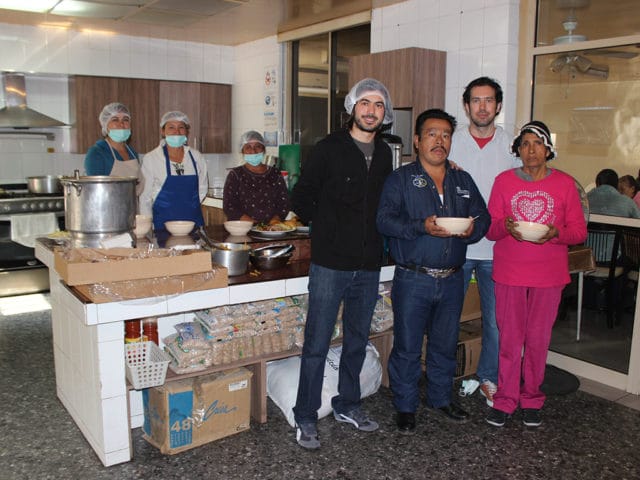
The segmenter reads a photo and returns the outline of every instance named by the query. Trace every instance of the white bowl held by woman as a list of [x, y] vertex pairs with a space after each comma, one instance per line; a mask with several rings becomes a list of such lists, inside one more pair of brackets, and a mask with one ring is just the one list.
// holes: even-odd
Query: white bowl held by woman
[[472, 218], [466, 217], [437, 217], [435, 223], [440, 226], [446, 229], [453, 235], [459, 235], [464, 233], [468, 229], [472, 222]]
[[252, 221], [232, 220], [234, 221], [228, 221], [224, 222], [224, 226], [228, 233], [234, 236], [243, 236], [247, 234], [253, 225]]
[[184, 236], [189, 234], [193, 229], [195, 225], [195, 221], [167, 221], [164, 225], [167, 230], [174, 236]]
[[527, 241], [534, 242], [538, 241], [548, 232], [549, 228], [547, 225], [533, 222], [518, 221], [515, 230], [522, 234], [522, 239]]

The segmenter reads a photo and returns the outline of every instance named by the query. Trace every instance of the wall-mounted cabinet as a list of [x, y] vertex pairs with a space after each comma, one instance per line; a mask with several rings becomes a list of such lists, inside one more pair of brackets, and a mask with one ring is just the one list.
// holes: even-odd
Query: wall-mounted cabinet
[[159, 123], [161, 115], [170, 110], [179, 110], [185, 112], [192, 123], [189, 138], [189, 145], [205, 153], [229, 153], [231, 149], [231, 85], [208, 84], [193, 82], [174, 82], [153, 80], [84, 76], [75, 76], [70, 78], [70, 87], [71, 111], [76, 115], [72, 120], [73, 127], [71, 151], [75, 153], [83, 153], [102, 136], [98, 116], [104, 105], [116, 101], [126, 104], [132, 114], [132, 135], [130, 143], [139, 153], [145, 153], [156, 147], [160, 140], [160, 132]]
[[395, 109], [406, 111], [411, 111], [411, 131], [415, 122], [416, 117], [423, 111], [430, 108], [444, 108], [445, 100], [446, 70], [446, 52], [417, 48], [407, 48], [403, 49], [356, 56], [349, 58], [349, 85], [353, 85], [358, 81], [367, 77], [373, 77], [382, 82], [388, 89]]

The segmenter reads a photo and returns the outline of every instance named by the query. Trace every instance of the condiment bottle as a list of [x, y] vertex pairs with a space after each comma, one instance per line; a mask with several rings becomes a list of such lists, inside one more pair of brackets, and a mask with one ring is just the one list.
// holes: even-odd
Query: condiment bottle
[[159, 343], [158, 332], [157, 319], [153, 317], [143, 319], [142, 323], [143, 331], [143, 336], [146, 337], [146, 340], [154, 342], [157, 346]]
[[125, 335], [124, 339], [125, 343], [132, 343], [141, 341], [141, 327], [139, 319], [125, 321]]

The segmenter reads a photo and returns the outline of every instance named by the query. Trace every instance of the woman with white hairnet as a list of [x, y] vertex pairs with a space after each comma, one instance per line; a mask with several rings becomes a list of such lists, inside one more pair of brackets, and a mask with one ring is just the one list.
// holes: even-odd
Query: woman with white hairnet
[[170, 111], [163, 115], [160, 122], [162, 139], [159, 146], [144, 156], [142, 170], [145, 180], [145, 187], [139, 199], [140, 214], [153, 215], [154, 231], [165, 230], [164, 223], [168, 221], [185, 220], [195, 221], [196, 226], [204, 226], [204, 221], [200, 205], [206, 196], [208, 189], [207, 164], [200, 152], [191, 148], [187, 144], [190, 122], [186, 114], [179, 111]]
[[87, 152], [84, 163], [86, 174], [92, 176], [133, 176], [139, 178], [135, 192], [139, 195], [144, 185], [144, 179], [141, 173], [139, 157], [132, 147], [127, 144], [131, 134], [130, 124], [131, 116], [126, 106], [121, 103], [114, 102], [104, 106], [98, 118], [104, 138], [97, 141]]
[[276, 169], [263, 163], [265, 148], [265, 142], [263, 136], [257, 132], [252, 130], [244, 133], [241, 138], [241, 151], [243, 155], [244, 163], [230, 171], [226, 179], [223, 196], [223, 208], [228, 220], [245, 220], [257, 223], [276, 223], [284, 220], [289, 210], [289, 199], [286, 185], [280, 172]]

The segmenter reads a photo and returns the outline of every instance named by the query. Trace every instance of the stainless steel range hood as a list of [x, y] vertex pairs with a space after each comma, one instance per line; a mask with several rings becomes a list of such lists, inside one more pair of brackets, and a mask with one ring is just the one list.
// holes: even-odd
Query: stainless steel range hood
[[7, 128], [22, 129], [65, 126], [64, 123], [53, 118], [28, 108], [24, 74], [4, 72], [2, 75], [4, 86], [4, 91], [6, 106], [0, 110], [0, 128]]

